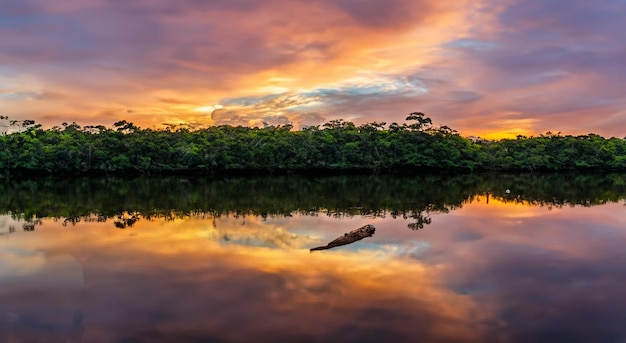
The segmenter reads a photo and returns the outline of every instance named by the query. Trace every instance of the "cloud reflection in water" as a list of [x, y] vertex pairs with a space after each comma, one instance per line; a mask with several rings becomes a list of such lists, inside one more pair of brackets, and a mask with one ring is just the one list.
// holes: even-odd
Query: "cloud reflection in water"
[[[157, 341], [319, 341], [418, 341], [441, 342], [524, 341], [620, 341], [626, 335], [620, 323], [626, 318], [626, 298], [621, 293], [626, 271], [622, 264], [626, 222], [622, 204], [553, 209], [492, 201], [477, 201], [446, 214], [437, 214], [431, 225], [417, 232], [406, 229], [408, 219], [310, 216], [233, 218], [138, 221], [131, 229], [117, 230], [110, 223], [82, 222], [71, 228], [46, 219], [36, 232], [16, 232], [0, 242], [0, 250], [14, 271], [23, 266], [28, 275], [0, 274], [0, 339], [46, 340], [56, 336], [84, 342]], [[371, 222], [378, 230], [366, 243], [311, 255], [307, 249], [342, 232]]]

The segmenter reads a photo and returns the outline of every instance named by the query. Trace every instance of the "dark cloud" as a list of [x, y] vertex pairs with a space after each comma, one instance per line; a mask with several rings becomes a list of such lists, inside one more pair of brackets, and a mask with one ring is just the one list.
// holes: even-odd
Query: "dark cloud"
[[375, 0], [340, 0], [331, 2], [346, 13], [361, 25], [379, 28], [385, 28], [408, 25], [424, 19], [432, 12], [432, 2], [426, 1], [394, 0], [390, 0], [382, 2]]
[[[298, 49], [292, 47], [270, 48], [265, 37], [266, 28], [252, 29], [254, 21], [247, 17], [259, 6], [247, 1], [233, 3], [217, 1], [206, 2], [188, 1], [188, 7], [178, 5], [186, 17], [198, 15], [197, 10], [213, 14], [206, 19], [177, 20], [170, 22], [162, 17], [173, 7], [167, 2], [126, 2], [111, 1], [100, 3], [88, 3], [59, 8], [52, 4], [40, 6], [24, 4], [18, 7], [30, 9], [22, 11], [11, 10], [16, 13], [9, 23], [9, 28], [19, 28], [17, 34], [13, 33], [3, 44], [0, 60], [10, 64], [30, 65], [42, 75], [49, 74], [51, 78], [56, 72], [45, 67], [52, 64], [65, 71], [80, 68], [86, 71], [96, 69], [110, 73], [124, 73], [124, 78], [140, 78], [151, 83], [160, 82], [170, 74], [187, 76], [187, 82], [197, 82], [198, 69], [204, 67], [206, 71], [205, 85], [240, 74], [292, 62], [298, 56], [311, 50], [324, 49], [324, 42], [312, 43]], [[241, 20], [219, 20], [219, 11], [235, 11]], [[173, 63], [169, 61], [180, 61], [183, 63]]]
[[[513, 1], [500, 12], [492, 12], [497, 20], [494, 27], [476, 25], [477, 34], [447, 43], [445, 48], [454, 56], [454, 60], [445, 60], [424, 67], [410, 79], [426, 81], [429, 85], [430, 103], [437, 112], [456, 112], [466, 117], [478, 119], [485, 114], [484, 121], [497, 123], [504, 113], [521, 113], [518, 123], [530, 123], [523, 127], [534, 134], [558, 127], [562, 132], [579, 133], [583, 130], [602, 131], [597, 118], [617, 118], [624, 103], [622, 95], [626, 89], [626, 66], [623, 62], [626, 54], [622, 43], [626, 25], [622, 19], [626, 6], [623, 2], [611, 1], [602, 6], [584, 1], [561, 2], [557, 1]], [[465, 132], [471, 131], [472, 121], [468, 119], [459, 129]], [[465, 94], [450, 89], [458, 88], [482, 96], [473, 100], [470, 93]], [[472, 99], [461, 108], [454, 103], [463, 103], [464, 95]], [[513, 122], [502, 121], [511, 127]]]
[[469, 231], [458, 232], [454, 237], [454, 240], [460, 242], [467, 242], [479, 240], [485, 237], [482, 233]]
[[502, 27], [511, 28], [499, 36], [499, 46], [503, 48], [493, 52], [477, 55], [491, 65], [507, 70], [511, 73], [537, 73], [549, 71], [566, 71], [572, 73], [597, 73], [609, 78], [616, 72], [623, 75], [626, 70], [623, 60], [625, 51], [622, 43], [626, 38], [626, 23], [623, 19], [623, 15], [626, 11], [626, 3], [615, 1], [604, 2], [603, 6], [585, 1], [571, 1], [566, 4], [559, 1], [534, 1], [519, 1], [506, 8], [500, 16]]
[[221, 100], [220, 103], [225, 106], [229, 106], [233, 105], [238, 106], [253, 106], [264, 103], [271, 102], [275, 102], [282, 95], [278, 94], [269, 94], [271, 95], [259, 96], [252, 96], [236, 98], [226, 98]]
[[33, 15], [38, 13], [37, 7], [29, 1], [15, 0], [8, 0], [0, 2], [0, 15], [2, 19], [7, 21], [10, 23], [18, 24], [18, 20], [16, 20], [16, 17], [22, 17], [22, 18]]
[[463, 102], [471, 102], [476, 101], [482, 98], [482, 95], [479, 94], [475, 92], [469, 91], [454, 91], [450, 92], [450, 94], [452, 101]]
[[521, 33], [530, 37], [537, 41], [542, 41], [555, 39], [566, 39], [565, 43], [581, 42], [585, 41], [596, 42], [600, 41], [609, 42], [613, 45], [620, 44], [613, 40], [616, 34], [626, 38], [624, 28], [623, 14], [626, 9], [626, 3], [619, 0], [604, 1], [600, 4], [581, 0], [570, 1], [566, 3], [556, 0], [518, 0], [513, 2], [500, 14], [500, 22], [505, 27], [512, 28], [510, 32], [514, 36]]
[[[626, 83], [626, 25], [623, 19], [626, 8], [624, 1], [610, 0], [600, 2], [541, 0], [487, 1], [478, 9], [465, 3], [445, 4], [432, 1], [319, 0], [307, 1], [197, 0], [79, 1], [47, 2], [31, 0], [6, 0], [0, 4], [2, 48], [0, 52], [0, 83], [6, 85], [1, 101], [13, 116], [39, 111], [81, 116], [88, 111], [91, 116], [110, 102], [152, 113], [183, 113], [191, 117], [205, 102], [251, 108], [238, 110], [238, 123], [267, 117], [272, 109], [292, 119], [300, 111], [328, 118], [342, 117], [367, 121], [401, 121], [407, 113], [417, 110], [430, 114], [436, 121], [472, 135], [490, 123], [478, 127], [467, 118], [474, 117], [497, 123], [503, 113], [516, 112], [537, 123], [527, 129], [540, 132], [560, 126], [562, 132], [577, 132], [582, 126], [601, 133], [617, 134]], [[284, 87], [284, 95], [267, 95], [263, 88]], [[320, 100], [315, 107], [302, 106], [312, 98]], [[615, 125], [597, 122], [597, 117], [609, 118]], [[5, 76], [25, 77], [21, 85]], [[350, 82], [356, 78], [370, 78], [370, 82]], [[63, 94], [66, 98], [42, 96], [51, 93]], [[272, 78], [293, 80], [273, 84]], [[23, 102], [35, 98], [39, 105]], [[107, 103], [95, 105], [95, 98]], [[569, 114], [573, 120], [561, 120]]]

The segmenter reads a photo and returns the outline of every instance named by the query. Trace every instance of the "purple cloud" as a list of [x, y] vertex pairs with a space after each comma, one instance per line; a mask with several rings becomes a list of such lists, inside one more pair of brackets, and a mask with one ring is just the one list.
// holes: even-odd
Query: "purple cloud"
[[[75, 1], [7, 0], [0, 3], [0, 92], [0, 104], [10, 117], [61, 118], [71, 121], [97, 117], [100, 112], [129, 117], [128, 108], [136, 109], [131, 119], [139, 124], [180, 120], [192, 122], [203, 120], [194, 109], [232, 99], [261, 98], [283, 87], [286, 98], [306, 97], [317, 91], [318, 105], [298, 106], [291, 101], [277, 101], [252, 108], [223, 109], [253, 122], [271, 116], [270, 109], [292, 121], [307, 117], [308, 126], [313, 118], [344, 118], [357, 121], [403, 121], [406, 114], [418, 110], [468, 135], [485, 133], [483, 128], [504, 131], [512, 112], [532, 135], [554, 129], [573, 133], [598, 132], [604, 135], [625, 136], [620, 130], [625, 103], [626, 79], [626, 25], [623, 20], [626, 10], [624, 1], [609, 0], [598, 3], [576, 0], [568, 2], [535, 0], [485, 1], [479, 8], [465, 3], [446, 5], [428, 0], [356, 1], [216, 1], [185, 0], [174, 3], [167, 1]], [[30, 97], [29, 102], [5, 94], [63, 94], [63, 98]], [[354, 85], [351, 80], [371, 77], [370, 82]], [[384, 87], [377, 86], [379, 75], [385, 75]], [[316, 113], [314, 117], [299, 114]]]

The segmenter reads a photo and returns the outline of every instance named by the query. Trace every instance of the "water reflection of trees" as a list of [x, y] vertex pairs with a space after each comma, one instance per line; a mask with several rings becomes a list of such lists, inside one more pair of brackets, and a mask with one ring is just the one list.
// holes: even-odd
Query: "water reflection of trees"
[[24, 231], [32, 231], [45, 217], [63, 221], [64, 225], [74, 225], [81, 221], [112, 221], [120, 229], [131, 227], [139, 220], [157, 218], [173, 219], [186, 217], [257, 216], [289, 216], [294, 213], [336, 216], [400, 217], [414, 220], [407, 226], [414, 230], [421, 229], [432, 222], [431, 214], [448, 212], [485, 195], [506, 203], [513, 202], [536, 206], [558, 207], [567, 206], [590, 206], [620, 201], [626, 198], [626, 174], [483, 174], [479, 175], [420, 175], [412, 177], [384, 176], [348, 176], [317, 178], [297, 177], [212, 179], [173, 177], [124, 179], [120, 178], [88, 178], [68, 179], [52, 178], [23, 180], [0, 184], [0, 213], [8, 214], [22, 223]]

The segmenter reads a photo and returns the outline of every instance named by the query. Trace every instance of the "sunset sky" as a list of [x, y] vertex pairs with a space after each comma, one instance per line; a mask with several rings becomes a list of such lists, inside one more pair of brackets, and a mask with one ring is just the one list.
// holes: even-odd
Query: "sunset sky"
[[496, 138], [520, 134], [535, 135], [551, 130], [571, 134], [595, 133], [608, 137], [626, 137], [626, 0], [464, 0], [446, 1], [424, 0], [117, 0], [1, 0], [0, 5], [0, 114], [16, 120], [33, 119], [47, 127], [75, 121], [80, 125], [111, 124], [124, 118], [143, 128], [159, 128], [165, 123], [185, 123], [195, 127], [224, 124], [252, 125], [293, 123], [296, 129], [340, 118], [360, 124], [373, 121], [403, 123], [409, 112], [422, 111], [432, 118], [435, 125], [448, 125], [462, 134]]

